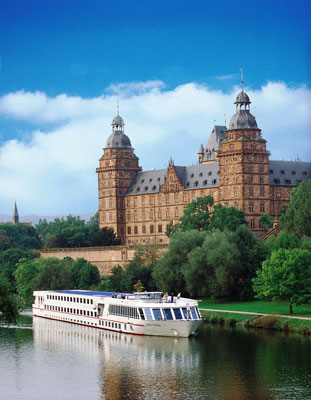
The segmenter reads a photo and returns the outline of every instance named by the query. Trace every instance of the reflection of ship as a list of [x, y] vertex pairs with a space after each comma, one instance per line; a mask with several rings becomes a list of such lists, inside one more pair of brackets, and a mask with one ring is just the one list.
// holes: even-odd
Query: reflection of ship
[[102, 329], [139, 335], [187, 337], [195, 333], [202, 322], [197, 301], [176, 296], [162, 296], [162, 292], [149, 292], [130, 294], [85, 291], [79, 290], [58, 291], [34, 291], [35, 301], [33, 305], [33, 315], [45, 318], [53, 319], [71, 323], [96, 327]]
[[[89, 398], [98, 398], [116, 400], [129, 398], [133, 400], [146, 398], [150, 399], [157, 398], [158, 394], [171, 393], [180, 391], [180, 387], [184, 385], [185, 371], [196, 371], [199, 367], [201, 355], [199, 351], [194, 351], [197, 339], [189, 340], [184, 338], [125, 335], [121, 333], [97, 329], [90, 327], [71, 324], [65, 324], [60, 321], [38, 318], [33, 318], [34, 340], [37, 348], [49, 349], [56, 357], [74, 362], [73, 372], [76, 376], [83, 369], [87, 381], [93, 384], [96, 380], [96, 389], [102, 394]], [[181, 398], [192, 398], [186, 395]]]

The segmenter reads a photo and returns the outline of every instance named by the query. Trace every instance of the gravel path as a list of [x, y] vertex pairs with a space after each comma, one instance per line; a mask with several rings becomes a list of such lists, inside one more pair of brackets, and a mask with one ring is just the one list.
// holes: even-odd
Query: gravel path
[[306, 317], [294, 316], [275, 314], [270, 314], [251, 312], [239, 311], [225, 310], [217, 309], [199, 308], [200, 310], [204, 311], [217, 312], [232, 313], [249, 315], [266, 316], [272, 315], [277, 317], [288, 318], [304, 320], [311, 320], [311, 317]]

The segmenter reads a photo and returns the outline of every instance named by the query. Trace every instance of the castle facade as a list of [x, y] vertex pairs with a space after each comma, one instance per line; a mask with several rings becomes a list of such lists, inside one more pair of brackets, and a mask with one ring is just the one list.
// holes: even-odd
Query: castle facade
[[101, 228], [105, 226], [113, 228], [123, 245], [153, 242], [167, 244], [166, 228], [170, 221], [177, 223], [188, 203], [202, 196], [213, 196], [215, 204], [237, 207], [245, 212], [251, 230], [257, 235], [262, 235], [265, 231], [259, 221], [261, 214], [270, 214], [276, 221], [279, 217], [282, 209], [290, 201], [290, 192], [301, 181], [305, 181], [311, 178], [311, 162], [291, 161], [274, 161], [269, 159], [270, 154], [266, 147], [266, 142], [254, 116], [250, 112], [250, 98], [244, 91], [242, 81], [242, 89], [235, 99], [236, 111], [230, 120], [229, 127], [215, 125], [205, 148], [200, 144], [197, 165], [185, 166], [175, 166], [171, 159], [167, 169], [143, 171], [129, 139], [124, 132], [124, 122], [119, 114], [112, 120], [112, 134], [108, 137], [103, 156], [99, 159], [98, 179], [99, 219]]

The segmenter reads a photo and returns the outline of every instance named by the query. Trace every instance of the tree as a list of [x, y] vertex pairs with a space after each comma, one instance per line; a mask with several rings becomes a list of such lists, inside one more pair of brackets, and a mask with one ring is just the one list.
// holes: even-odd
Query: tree
[[71, 283], [75, 288], [84, 289], [89, 289], [93, 286], [99, 285], [100, 281], [100, 277], [99, 273], [98, 268], [89, 262], [82, 258], [78, 258], [77, 260], [73, 261], [70, 267], [70, 271]]
[[262, 269], [257, 272], [257, 277], [253, 279], [254, 289], [257, 294], [256, 297], [260, 299], [277, 300], [289, 301], [289, 311], [292, 315], [292, 306], [295, 305], [311, 303], [311, 252], [307, 250], [297, 249], [285, 249], [281, 248], [272, 252], [269, 259], [263, 262]]
[[41, 249], [41, 243], [39, 238], [35, 230], [32, 226], [20, 223], [16, 224], [5, 224], [1, 225], [1, 230], [5, 232], [10, 241], [11, 245], [10, 247], [29, 249]]
[[306, 236], [311, 236], [311, 179], [306, 182], [301, 182], [291, 193], [291, 198], [289, 204], [286, 208], [285, 213], [281, 216], [280, 220], [280, 224], [282, 228], [289, 233], [293, 233], [300, 238], [305, 235]]
[[6, 278], [11, 289], [15, 292], [15, 280], [14, 273], [17, 267], [17, 263], [18, 263], [20, 259], [25, 258], [23, 259], [31, 260], [40, 256], [39, 253], [32, 250], [16, 248], [10, 248], [10, 249], [0, 252], [0, 275]]
[[267, 214], [262, 214], [260, 217], [260, 222], [261, 226], [267, 229], [271, 229], [273, 226], [273, 217], [271, 215]]
[[33, 279], [38, 275], [39, 271], [39, 264], [38, 259], [31, 260], [22, 259], [18, 262], [16, 272], [15, 270], [14, 275], [16, 282], [16, 288], [20, 299], [22, 303], [27, 304], [31, 304], [33, 299], [33, 289], [34, 291]]
[[54, 257], [49, 257], [47, 258], [41, 258], [36, 260], [36, 262], [38, 273], [32, 278], [31, 285], [33, 290], [61, 290], [73, 288], [70, 275], [70, 267], [72, 260], [70, 259], [63, 259], [61, 260]]
[[199, 230], [199, 231], [203, 230], [207, 231], [209, 228], [211, 217], [211, 209], [214, 203], [213, 196], [206, 196], [204, 197], [200, 197], [196, 200], [191, 201], [184, 210], [184, 215], [180, 219], [180, 228], [182, 231], [191, 230]]
[[6, 233], [2, 230], [0, 228], [0, 251], [6, 250], [12, 247], [11, 242], [9, 238]]
[[290, 234], [285, 231], [280, 231], [277, 236], [277, 237], [273, 236], [269, 237], [266, 241], [265, 244], [270, 253], [273, 251], [283, 248], [284, 249], [289, 249], [300, 248], [301, 244], [301, 242], [299, 238], [293, 234]]
[[168, 250], [164, 255], [164, 256], [157, 261], [154, 267], [152, 275], [156, 284], [157, 288], [164, 292], [174, 293], [185, 292], [185, 280], [182, 272], [182, 268], [187, 262], [188, 253], [197, 247], [201, 247], [207, 233], [194, 230], [184, 232], [180, 230], [178, 230], [171, 239], [168, 246]]
[[7, 280], [3, 277], [0, 276], [0, 319], [5, 322], [7, 323], [11, 323], [16, 321], [17, 320], [18, 312], [18, 307], [17, 302], [14, 295], [13, 294], [9, 289], [9, 284]]
[[179, 227], [179, 224], [175, 224], [174, 225], [173, 220], [170, 220], [169, 224], [167, 224], [166, 231], [166, 233], [165, 231], [167, 237], [171, 238], [172, 236], [176, 231]]
[[247, 226], [248, 224], [247, 220], [246, 220], [244, 211], [240, 210], [235, 207], [230, 207], [222, 206], [220, 203], [214, 206], [211, 219], [210, 224], [209, 230], [213, 232], [217, 230], [223, 231], [226, 229], [231, 231], [235, 231], [241, 224]]

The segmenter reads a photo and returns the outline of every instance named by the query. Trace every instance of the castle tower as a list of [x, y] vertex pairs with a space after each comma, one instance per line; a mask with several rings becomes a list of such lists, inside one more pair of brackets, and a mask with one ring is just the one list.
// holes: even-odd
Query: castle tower
[[19, 223], [19, 216], [17, 208], [16, 202], [15, 200], [13, 215], [12, 220], [13, 224], [15, 224]]
[[112, 122], [112, 133], [107, 140], [103, 155], [99, 161], [99, 168], [95, 169], [98, 174], [98, 188], [99, 210], [99, 227], [102, 228], [105, 226], [112, 228], [115, 232], [117, 236], [121, 241], [121, 244], [125, 244], [125, 211], [124, 196], [131, 182], [137, 171], [142, 171], [138, 164], [138, 157], [134, 154], [134, 150], [131, 145], [130, 139], [124, 134], [124, 122], [119, 113], [114, 118]]
[[258, 127], [255, 117], [250, 112], [250, 106], [251, 102], [248, 95], [244, 92], [242, 79], [242, 90], [237, 96], [235, 103], [236, 105], [236, 112], [231, 119], [227, 130], [225, 139], [221, 143], [221, 150], [217, 154], [219, 161], [220, 184], [219, 189], [219, 200], [221, 204], [229, 206], [234, 206], [244, 211], [249, 222], [249, 226], [253, 232], [259, 235], [264, 231], [260, 226], [259, 221], [260, 215], [266, 213], [270, 212], [269, 158], [270, 153], [266, 149], [266, 140], [262, 138], [261, 131]]

